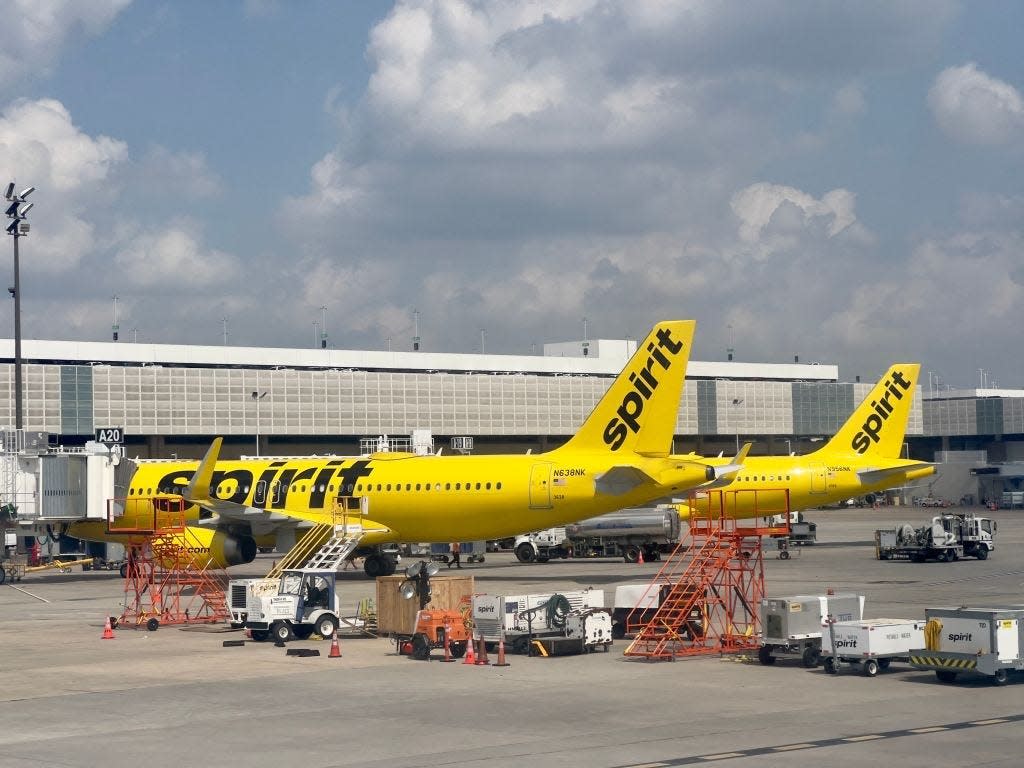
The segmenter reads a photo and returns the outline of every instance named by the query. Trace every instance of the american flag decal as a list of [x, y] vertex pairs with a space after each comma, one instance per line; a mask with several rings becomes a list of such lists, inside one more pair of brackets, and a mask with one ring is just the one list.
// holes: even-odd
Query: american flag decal
[[567, 481], [565, 477], [555, 477], [553, 480], [553, 486], [567, 486]]

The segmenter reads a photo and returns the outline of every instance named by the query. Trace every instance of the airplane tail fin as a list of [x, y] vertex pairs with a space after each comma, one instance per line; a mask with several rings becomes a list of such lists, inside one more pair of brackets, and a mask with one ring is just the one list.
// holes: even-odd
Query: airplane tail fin
[[920, 369], [920, 364], [903, 363], [892, 365], [835, 435], [819, 452], [826, 453], [856, 454], [889, 458], [899, 458], [903, 447], [903, 443]]
[[655, 326], [577, 432], [560, 450], [634, 452], [653, 457], [662, 457], [670, 454], [684, 380], [696, 324], [693, 320], [660, 322]]

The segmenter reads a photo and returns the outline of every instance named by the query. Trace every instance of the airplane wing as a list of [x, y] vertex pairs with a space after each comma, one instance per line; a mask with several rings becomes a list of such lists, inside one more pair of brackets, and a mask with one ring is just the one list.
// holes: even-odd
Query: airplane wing
[[222, 437], [217, 437], [213, 441], [188, 485], [182, 490], [181, 494], [185, 501], [213, 513], [212, 517], [201, 519], [192, 524], [202, 527], [218, 527], [225, 522], [244, 522], [250, 525], [254, 535], [266, 534], [284, 525], [303, 528], [315, 525], [314, 521], [277, 511], [270, 511], [216, 498], [211, 493], [212, 478], [222, 444]]
[[865, 468], [857, 471], [858, 479], [865, 484], [873, 484], [885, 481], [891, 478], [903, 475], [909, 472], [936, 466], [935, 464], [926, 462], [920, 462], [916, 463], [900, 465], [886, 468], [877, 469]]

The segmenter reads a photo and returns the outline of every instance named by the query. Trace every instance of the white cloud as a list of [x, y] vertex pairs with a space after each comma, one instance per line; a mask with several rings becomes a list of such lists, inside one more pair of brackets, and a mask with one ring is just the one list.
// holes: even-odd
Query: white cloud
[[51, 99], [43, 99], [35, 101], [17, 101], [6, 109], [0, 117], [0, 166], [6, 167], [11, 174], [31, 182], [40, 189], [48, 188], [63, 192], [69, 192], [105, 180], [113, 167], [127, 158], [127, 148], [124, 143], [105, 136], [91, 137], [81, 132], [72, 122], [70, 114], [61, 102]]
[[[855, 196], [846, 189], [836, 189], [827, 193], [819, 200], [796, 188], [759, 182], [737, 192], [731, 200], [731, 207], [739, 222], [739, 236], [744, 243], [760, 246], [756, 254], [761, 258], [766, 258], [776, 251], [792, 248], [807, 229], [823, 225], [827, 238], [832, 238], [856, 225]], [[857, 229], [858, 235], [863, 236], [863, 231]], [[766, 232], [771, 224], [771, 232]]]
[[0, 31], [0, 88], [13, 85], [21, 79], [49, 69], [59, 57], [68, 38], [83, 29], [87, 35], [99, 35], [124, 8], [131, 4], [131, 0], [13, 0], [7, 0], [4, 6]]
[[96, 228], [89, 216], [91, 206], [111, 199], [117, 182], [111, 180], [127, 159], [127, 146], [122, 142], [105, 136], [91, 137], [77, 129], [63, 104], [50, 98], [36, 101], [18, 100], [0, 114], [0, 166], [20, 185], [37, 187], [32, 199], [37, 203], [29, 217], [32, 224], [32, 261], [36, 268], [49, 272], [61, 272], [72, 268], [96, 246]]
[[222, 191], [222, 183], [217, 174], [210, 168], [206, 158], [201, 152], [174, 152], [162, 146], [153, 146], [146, 152], [134, 172], [141, 188], [155, 189], [162, 195], [186, 196], [192, 199], [208, 199], [218, 197]]
[[979, 69], [976, 63], [972, 62], [963, 66], [947, 68], [938, 75], [928, 94], [929, 105], [940, 128], [953, 138], [969, 144], [992, 145], [1019, 143], [1024, 136], [1024, 102], [1019, 91], [1010, 84], [992, 77]]
[[178, 222], [159, 231], [137, 234], [119, 247], [114, 257], [121, 283], [145, 289], [157, 288], [181, 292], [196, 290], [205, 293], [216, 288], [238, 274], [241, 266], [236, 258], [227, 253], [205, 247], [193, 232], [197, 228], [192, 222]]

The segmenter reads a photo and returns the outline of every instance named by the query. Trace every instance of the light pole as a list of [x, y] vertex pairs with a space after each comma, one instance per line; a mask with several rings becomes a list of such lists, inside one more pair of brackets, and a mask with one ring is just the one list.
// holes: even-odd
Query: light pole
[[259, 392], [255, 390], [251, 392], [251, 399], [256, 403], [256, 421], [255, 425], [256, 447], [256, 457], [260, 457], [260, 401], [266, 397], [268, 391]]
[[15, 366], [15, 426], [19, 432], [23, 427], [23, 410], [20, 302], [19, 238], [28, 234], [30, 228], [28, 222], [24, 220], [28, 211], [35, 205], [24, 201], [36, 188], [28, 187], [19, 194], [14, 194], [15, 184], [11, 181], [7, 187], [5, 197], [11, 204], [6, 210], [6, 215], [13, 220], [5, 229], [14, 239], [14, 286], [8, 289], [14, 298]]

